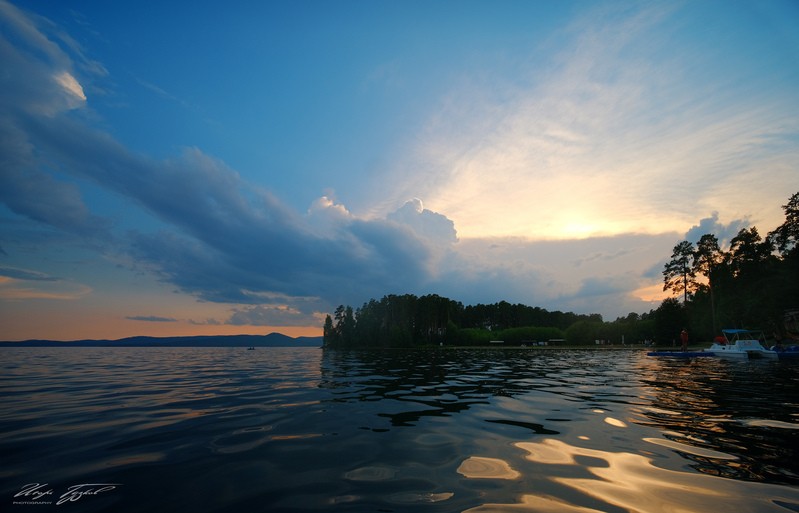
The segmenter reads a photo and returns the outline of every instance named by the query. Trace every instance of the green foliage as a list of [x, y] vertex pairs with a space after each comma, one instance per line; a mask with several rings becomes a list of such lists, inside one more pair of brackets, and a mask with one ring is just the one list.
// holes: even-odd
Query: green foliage
[[[461, 303], [434, 294], [420, 297], [407, 294], [385, 296], [379, 301], [372, 299], [354, 312], [351, 307], [339, 306], [334, 313], [334, 319], [325, 319], [324, 336], [324, 346], [332, 348], [365, 347], [376, 348], [412, 347], [446, 344], [472, 346], [487, 345], [493, 340], [503, 340], [506, 346], [564, 338], [562, 327], [577, 319], [591, 319], [601, 321], [601, 316], [596, 314], [588, 316], [570, 313], [554, 312], [518, 304], [514, 305], [504, 301], [496, 304], [464, 307]], [[534, 321], [549, 322], [550, 326], [539, 327], [521, 324]]]
[[352, 347], [355, 343], [355, 335], [356, 323], [352, 308], [348, 306], [341, 305], [334, 311], [335, 323], [334, 325], [328, 314], [325, 321], [325, 325], [323, 329], [324, 343], [332, 346], [347, 347]]
[[565, 337], [569, 342], [570, 344], [579, 345], [585, 345], [592, 344], [597, 340], [603, 339], [600, 335], [600, 331], [604, 323], [600, 322], [582, 320], [571, 325], [565, 332]]
[[467, 328], [463, 329], [459, 329], [454, 335], [452, 341], [454, 345], [467, 346], [477, 346], [488, 345], [492, 338], [492, 334], [489, 330], [474, 328]]
[[525, 327], [509, 328], [501, 331], [497, 334], [497, 338], [504, 341], [506, 344], [517, 345], [525, 344], [533, 342], [541, 342], [553, 340], [562, 340], [565, 336], [561, 329], [554, 327], [545, 327], [527, 326]]
[[673, 298], [669, 298], [664, 300], [660, 306], [656, 311], [654, 317], [654, 340], [660, 344], [667, 344], [671, 343], [678, 338], [681, 330], [688, 327], [688, 321], [687, 308], [684, 304]]

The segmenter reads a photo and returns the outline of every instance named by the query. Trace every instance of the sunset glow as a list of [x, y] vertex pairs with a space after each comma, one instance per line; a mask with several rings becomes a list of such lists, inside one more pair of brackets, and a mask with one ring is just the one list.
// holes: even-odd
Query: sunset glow
[[142, 16], [140, 5], [123, 1], [84, 5], [0, 0], [0, 58], [9, 71], [0, 77], [0, 340], [242, 333], [320, 334], [324, 316], [340, 304], [358, 305], [387, 294], [440, 294], [468, 304], [505, 301], [612, 318], [655, 308], [663, 298], [661, 270], [675, 243], [705, 230], [725, 241], [740, 228], [757, 225], [763, 235], [783, 222], [782, 204], [799, 188], [799, 5], [790, 1], [732, 4], [726, 2], [652, 3], [585, 2], [457, 3], [304, 3], [219, 6], [159, 4]]

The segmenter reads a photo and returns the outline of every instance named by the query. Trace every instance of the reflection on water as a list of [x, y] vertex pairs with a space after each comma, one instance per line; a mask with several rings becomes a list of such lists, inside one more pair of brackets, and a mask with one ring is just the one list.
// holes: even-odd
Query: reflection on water
[[558, 476], [558, 471], [551, 468], [543, 473], [556, 476], [551, 478], [554, 483], [561, 484], [602, 502], [605, 506], [599, 510], [576, 505], [559, 498], [524, 495], [518, 504], [489, 504], [467, 510], [471, 512], [528, 510], [537, 511], [607, 511], [607, 505], [618, 507], [623, 511], [693, 512], [718, 511], [754, 512], [777, 511], [798, 507], [796, 490], [780, 486], [736, 482], [683, 472], [663, 469], [653, 466], [651, 458], [636, 454], [582, 448], [556, 440], [548, 439], [541, 442], [515, 444], [527, 452], [527, 459], [538, 464], [564, 466], [567, 472], [573, 472], [573, 466], [578, 466], [589, 473], [588, 477], [570, 477]]
[[27, 483], [49, 483], [56, 487], [82, 482], [111, 482], [123, 485], [105, 496], [85, 498], [80, 511], [343, 511], [432, 511], [640, 512], [663, 511], [799, 511], [799, 401], [799, 366], [776, 362], [680, 361], [650, 358], [636, 351], [439, 350], [433, 351], [327, 352], [317, 349], [140, 349], [0, 349], [0, 467], [2, 508]]
[[[477, 405], [489, 405], [503, 397], [512, 398], [528, 394], [532, 391], [556, 394], [560, 400], [587, 405], [597, 404], [608, 397], [624, 397], [623, 389], [628, 386], [624, 375], [609, 369], [599, 372], [581, 367], [579, 352], [558, 352], [555, 358], [541, 358], [538, 353], [517, 351], [490, 351], [464, 350], [460, 351], [403, 351], [382, 353], [330, 352], [325, 354], [322, 371], [323, 377], [322, 386], [334, 389], [335, 400], [343, 402], [362, 401], [389, 401], [399, 411], [379, 413], [381, 417], [389, 418], [392, 426], [411, 426], [425, 417], [448, 417], [465, 411]], [[517, 418], [484, 420], [524, 427], [537, 433], [558, 434], [549, 431], [541, 424], [522, 421]]]
[[[636, 409], [639, 423], [661, 428], [664, 438], [692, 448], [682, 450], [684, 457], [693, 461], [692, 467], [702, 473], [744, 480], [799, 485], [799, 467], [797, 461], [799, 442], [799, 366], [782, 362], [733, 362], [708, 358], [683, 361], [671, 359], [642, 359], [636, 369], [642, 382], [642, 406]], [[696, 448], [705, 448], [734, 456], [734, 463], [696, 456]]]
[[[522, 428], [506, 433], [507, 438], [562, 434], [573, 443], [550, 438], [539, 442], [507, 442], [527, 452], [526, 460], [545, 466], [520, 472], [519, 455], [505, 452], [506, 459], [496, 458], [497, 448], [465, 455], [456, 471], [468, 479], [520, 480], [529, 484], [530, 495], [520, 486], [513, 502], [490, 503], [468, 511], [501, 510], [564, 511], [608, 511], [609, 506], [624, 511], [704, 511], [731, 508], [737, 511], [799, 510], [797, 489], [772, 484], [799, 485], [796, 457], [799, 412], [797, 367], [775, 362], [676, 361], [645, 358], [641, 353], [547, 353], [465, 351], [460, 354], [452, 352], [358, 353], [331, 353], [325, 356], [322, 385], [335, 389], [336, 402], [379, 402], [382, 410], [375, 416], [389, 418], [392, 427], [417, 426], [424, 418], [463, 415], [489, 423]], [[553, 486], [567, 486], [573, 490], [554, 499]], [[770, 485], [718, 479], [712, 476], [766, 482]], [[618, 429], [608, 433], [599, 423]], [[386, 432], [390, 426], [366, 428]], [[623, 433], [635, 425], [634, 433]]]
[[513, 479], [520, 477], [520, 473], [510, 467], [508, 463], [499, 459], [473, 456], [465, 460], [459, 467], [457, 471], [461, 474], [468, 478]]

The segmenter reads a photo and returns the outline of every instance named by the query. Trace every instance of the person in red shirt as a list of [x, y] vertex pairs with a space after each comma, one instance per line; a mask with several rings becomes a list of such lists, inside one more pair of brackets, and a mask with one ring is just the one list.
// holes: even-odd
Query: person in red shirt
[[684, 327], [680, 334], [681, 344], [681, 349], [683, 352], [687, 351], [688, 339], [688, 333], [687, 331]]

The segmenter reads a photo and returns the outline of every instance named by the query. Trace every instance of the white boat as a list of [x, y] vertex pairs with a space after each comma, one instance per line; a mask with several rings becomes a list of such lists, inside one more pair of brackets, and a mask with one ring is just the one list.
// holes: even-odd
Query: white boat
[[753, 330], [737, 329], [724, 329], [722, 332], [724, 341], [718, 340], [705, 350], [713, 353], [718, 357], [733, 359], [755, 359], [759, 358], [778, 359], [778, 353], [772, 350], [766, 349], [761, 342], [764, 338], [761, 332]]

